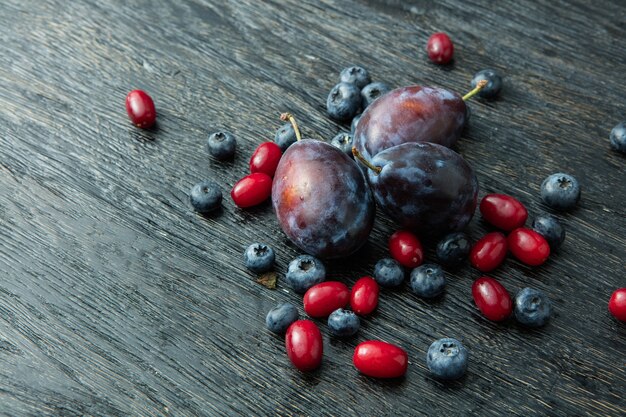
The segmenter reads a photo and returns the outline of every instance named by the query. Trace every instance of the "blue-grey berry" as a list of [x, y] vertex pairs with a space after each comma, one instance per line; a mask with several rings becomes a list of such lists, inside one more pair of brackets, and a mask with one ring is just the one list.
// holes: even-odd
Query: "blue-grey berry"
[[277, 130], [274, 138], [274, 142], [280, 147], [283, 153], [289, 146], [297, 141], [297, 138], [295, 132], [291, 123], [286, 123]]
[[351, 133], [340, 132], [331, 140], [331, 144], [336, 147], [349, 156], [353, 157], [352, 151], [353, 141], [353, 137]]
[[256, 273], [262, 273], [271, 270], [275, 261], [275, 252], [270, 246], [260, 243], [253, 243], [248, 247], [244, 253], [244, 261], [247, 268]]
[[343, 69], [340, 74], [340, 81], [342, 82], [355, 84], [358, 89], [360, 89], [364, 87], [371, 82], [369, 74], [367, 70], [359, 66], [352, 66]]
[[476, 87], [479, 82], [483, 80], [487, 80], [487, 85], [477, 94], [481, 97], [486, 98], [492, 98], [496, 97], [499, 93], [502, 87], [502, 79], [500, 75], [493, 69], [486, 69], [480, 71], [475, 74], [471, 82], [472, 89]]
[[551, 316], [552, 308], [550, 300], [542, 291], [530, 288], [524, 288], [518, 292], [515, 298], [514, 313], [515, 318], [520, 324], [531, 327], [539, 327], [545, 325]]
[[327, 322], [329, 330], [334, 336], [345, 337], [352, 336], [358, 332], [360, 325], [360, 320], [354, 312], [342, 309], [337, 309], [330, 314]]
[[610, 134], [610, 144], [611, 148], [619, 152], [626, 153], [626, 121], [620, 123], [613, 128]]
[[222, 194], [218, 184], [212, 181], [202, 181], [193, 186], [189, 195], [190, 202], [194, 210], [201, 213], [205, 213], [213, 211], [221, 206], [222, 198]]
[[220, 160], [232, 159], [234, 156], [236, 145], [236, 139], [232, 133], [224, 131], [218, 131], [210, 135], [207, 142], [207, 147], [210, 154], [217, 159]]
[[362, 88], [361, 93], [362, 101], [362, 105], [363, 109], [367, 108], [374, 100], [390, 91], [390, 87], [386, 84], [381, 82], [375, 82], [367, 85]]
[[327, 100], [327, 114], [333, 119], [344, 122], [349, 121], [358, 113], [361, 105], [361, 100], [360, 91], [354, 84], [342, 82], [334, 86], [329, 93]]
[[559, 220], [554, 216], [547, 214], [541, 214], [534, 219], [532, 223], [532, 229], [544, 237], [550, 246], [552, 252], [560, 247], [565, 238], [565, 229]]
[[383, 258], [376, 263], [374, 270], [374, 278], [380, 286], [387, 287], [395, 287], [400, 285], [404, 281], [405, 275], [403, 267], [395, 260], [391, 258]]
[[289, 326], [299, 318], [299, 313], [296, 307], [290, 303], [283, 303], [278, 305], [268, 312], [266, 319], [266, 327], [271, 331], [278, 334], [281, 334], [285, 332]]
[[462, 232], [454, 232], [443, 237], [438, 243], [436, 247], [436, 253], [437, 257], [442, 264], [449, 266], [456, 266], [462, 263], [469, 255], [471, 248], [471, 243], [468, 236]]
[[432, 298], [438, 296], [444, 291], [446, 283], [445, 275], [443, 270], [439, 265], [433, 264], [424, 264], [414, 269], [413, 269], [410, 275], [410, 287], [413, 293], [424, 298]]
[[325, 268], [322, 262], [318, 259], [309, 255], [301, 255], [290, 262], [286, 276], [286, 281], [293, 289], [296, 293], [304, 293], [312, 286], [324, 281], [326, 274]]
[[541, 186], [541, 197], [544, 202], [545, 203], [552, 208], [562, 210], [568, 210], [574, 208], [580, 199], [581, 192], [581, 188], [576, 178], [568, 174], [562, 173], [556, 173], [547, 177], [543, 182]]
[[434, 341], [430, 346], [426, 358], [427, 366], [434, 377], [444, 380], [450, 380], [457, 379], [464, 375], [467, 369], [468, 361], [468, 351], [458, 340], [451, 338], [445, 338]]

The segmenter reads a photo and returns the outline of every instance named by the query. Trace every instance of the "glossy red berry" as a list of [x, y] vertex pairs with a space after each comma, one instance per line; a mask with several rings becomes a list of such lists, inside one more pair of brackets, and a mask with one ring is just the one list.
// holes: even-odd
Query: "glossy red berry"
[[279, 146], [273, 142], [264, 142], [257, 147], [250, 160], [249, 165], [251, 173], [261, 172], [273, 177], [279, 162], [282, 155], [282, 152]]
[[483, 315], [489, 320], [498, 322], [504, 320], [509, 317], [512, 311], [513, 305], [510, 295], [500, 283], [494, 279], [489, 277], [483, 276], [475, 281], [472, 286], [472, 294], [475, 303]]
[[297, 320], [288, 327], [285, 337], [285, 343], [288, 356], [290, 360], [298, 370], [305, 372], [313, 370], [319, 367], [321, 363], [323, 354], [323, 344], [321, 332], [315, 323], [309, 320]]
[[404, 230], [400, 230], [391, 235], [389, 242], [389, 250], [392, 257], [402, 265], [408, 268], [414, 268], [422, 264], [423, 260], [423, 248], [418, 238], [412, 233]]
[[156, 118], [156, 112], [154, 103], [152, 99], [148, 94], [141, 90], [133, 90], [126, 96], [126, 107], [127, 113], [132, 123], [141, 128], [147, 129], [154, 125]]
[[377, 378], [395, 378], [403, 376], [406, 372], [408, 364], [408, 356], [406, 351], [395, 345], [381, 341], [371, 340], [360, 343], [355, 349], [353, 357], [353, 363], [358, 370], [365, 375]]
[[528, 212], [522, 203], [513, 197], [502, 194], [488, 194], [481, 200], [480, 207], [480, 212], [485, 220], [494, 226], [505, 231], [510, 231], [516, 228], [523, 226], [528, 216]]
[[543, 264], [548, 258], [550, 254], [550, 246], [543, 236], [531, 229], [525, 228], [519, 228], [512, 231], [507, 238], [508, 247], [511, 252], [517, 259], [526, 264], [532, 266], [537, 266]]
[[499, 266], [504, 260], [507, 253], [507, 239], [501, 232], [492, 232], [482, 237], [472, 248], [470, 254], [470, 262], [474, 267], [482, 272], [488, 272], [493, 270]]
[[347, 305], [350, 297], [350, 291], [346, 285], [337, 281], [327, 281], [315, 285], [308, 289], [305, 294], [303, 299], [304, 309], [307, 314], [311, 317], [317, 318], [329, 316], [332, 312]]
[[266, 200], [271, 195], [272, 182], [272, 178], [264, 173], [253, 173], [239, 180], [234, 186], [231, 192], [231, 196], [236, 205], [241, 208], [251, 207], [259, 204]]
[[609, 301], [608, 307], [611, 314], [618, 320], [626, 322], [626, 288], [620, 288], [615, 291], [612, 295]]
[[447, 34], [440, 32], [430, 36], [427, 43], [427, 51], [429, 59], [435, 63], [440, 64], [447, 64], [452, 60], [454, 49], [452, 42]]
[[363, 316], [371, 314], [376, 308], [378, 304], [379, 292], [379, 287], [376, 281], [372, 277], [366, 276], [356, 281], [356, 282], [352, 288], [350, 298], [350, 305], [353, 312]]

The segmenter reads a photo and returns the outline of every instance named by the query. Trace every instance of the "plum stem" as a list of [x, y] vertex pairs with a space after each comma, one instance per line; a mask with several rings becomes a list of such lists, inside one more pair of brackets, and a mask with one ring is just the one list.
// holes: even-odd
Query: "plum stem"
[[357, 147], [352, 147], [352, 152], [355, 158], [368, 168], [374, 171], [377, 175], [381, 173], [382, 169], [382, 167], [373, 165], [363, 157], [363, 155], [355, 148]]
[[298, 124], [297, 123], [294, 116], [290, 113], [286, 112], [287, 113], [283, 113], [279, 116], [282, 121], [289, 121], [291, 124], [293, 128], [296, 135], [297, 141], [301, 141], [301, 135]]
[[488, 84], [488, 80], [482, 80], [480, 81], [479, 81], [475, 88], [470, 91], [461, 98], [465, 101], [466, 101], [470, 99], [478, 93]]

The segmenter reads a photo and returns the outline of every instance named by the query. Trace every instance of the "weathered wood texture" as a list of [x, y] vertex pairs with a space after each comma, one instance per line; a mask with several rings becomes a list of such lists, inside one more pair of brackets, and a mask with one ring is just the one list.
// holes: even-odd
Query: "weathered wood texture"
[[[609, 317], [606, 300], [614, 289], [626, 285], [625, 158], [609, 149], [608, 134], [613, 125], [626, 118], [626, 3], [615, 1], [437, 1], [265, 1], [117, 1], [3, 0], [0, 5], [0, 400], [0, 414], [10, 416], [51, 415], [171, 416], [210, 415], [623, 415], [626, 411], [626, 327]], [[325, 355], [323, 367], [311, 375], [301, 375], [288, 364], [282, 340], [264, 329], [264, 314], [278, 301], [301, 301], [281, 283], [275, 292], [256, 284], [242, 264], [242, 249], [255, 240], [275, 246], [280, 275], [297, 252], [280, 231], [269, 204], [246, 212], [235, 208], [227, 193], [247, 169], [247, 159], [258, 143], [273, 136], [281, 110], [295, 111], [307, 136], [329, 140], [341, 127], [325, 117], [324, 103], [341, 67], [357, 62], [370, 69], [375, 79], [397, 86], [421, 82], [465, 92], [474, 71], [493, 66], [506, 76], [500, 100], [472, 102], [472, 121], [458, 148], [478, 173], [482, 193], [509, 192], [524, 201], [533, 216], [546, 209], [538, 198], [539, 183], [549, 174], [562, 169], [580, 178], [584, 191], [579, 208], [563, 217], [568, 235], [563, 249], [540, 268], [529, 269], [510, 259], [494, 274], [513, 293], [527, 285], [547, 291], [555, 305], [555, 317], [545, 329], [528, 331], [512, 323], [494, 325], [481, 318], [471, 300], [470, 285], [479, 274], [468, 266], [450, 274], [445, 297], [429, 304], [403, 290], [383, 292], [378, 314], [365, 321], [359, 337], [345, 342], [331, 339], [323, 322]], [[410, 354], [409, 372], [403, 381], [388, 383], [359, 376], [350, 361], [354, 345], [368, 338], [381, 338], [404, 346]], [[423, 357], [433, 339], [446, 336], [461, 338], [472, 353], [469, 374], [462, 380], [445, 386], [428, 376]], [[364, 250], [349, 260], [328, 262], [329, 275], [349, 283], [372, 271], [375, 261], [386, 254], [386, 240], [394, 226], [381, 214]], [[123, 105], [127, 91], [143, 87], [154, 97], [159, 113], [159, 129], [141, 132], [128, 122]], [[222, 184], [225, 197], [222, 213], [205, 218], [192, 213], [186, 194], [195, 181], [211, 177]], [[211, 162], [204, 147], [207, 134], [219, 126], [231, 129], [239, 139], [238, 155], [233, 163]], [[457, 48], [453, 67], [441, 68], [428, 63], [423, 49], [429, 33], [441, 30], [450, 32]], [[468, 230], [475, 239], [488, 229], [477, 215]]]

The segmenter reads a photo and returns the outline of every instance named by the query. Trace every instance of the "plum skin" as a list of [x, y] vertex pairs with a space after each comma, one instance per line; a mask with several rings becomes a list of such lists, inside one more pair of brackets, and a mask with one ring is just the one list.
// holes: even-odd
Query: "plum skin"
[[375, 214], [375, 205], [372, 194], [365, 177], [354, 161], [339, 149], [327, 143], [316, 140], [304, 139], [290, 146], [281, 158], [275, 174], [272, 189], [272, 203], [281, 228], [293, 243], [308, 254], [322, 258], [336, 258], [348, 256], [356, 251], [365, 243], [373, 226]]
[[438, 87], [408, 86], [395, 89], [389, 92], [375, 101], [364, 111], [354, 134], [354, 145], [361, 154], [368, 160], [385, 149], [408, 142], [432, 142], [448, 147], [453, 146], [459, 138], [466, 122], [466, 104], [459, 94]]
[[472, 168], [459, 154], [443, 146], [431, 143], [407, 143], [384, 150], [371, 159], [372, 164], [382, 168], [379, 174], [368, 168], [368, 179], [371, 185], [376, 202], [391, 218], [402, 226], [416, 232], [425, 237], [438, 237], [447, 233], [461, 230], [471, 221], [477, 205], [478, 181]]

